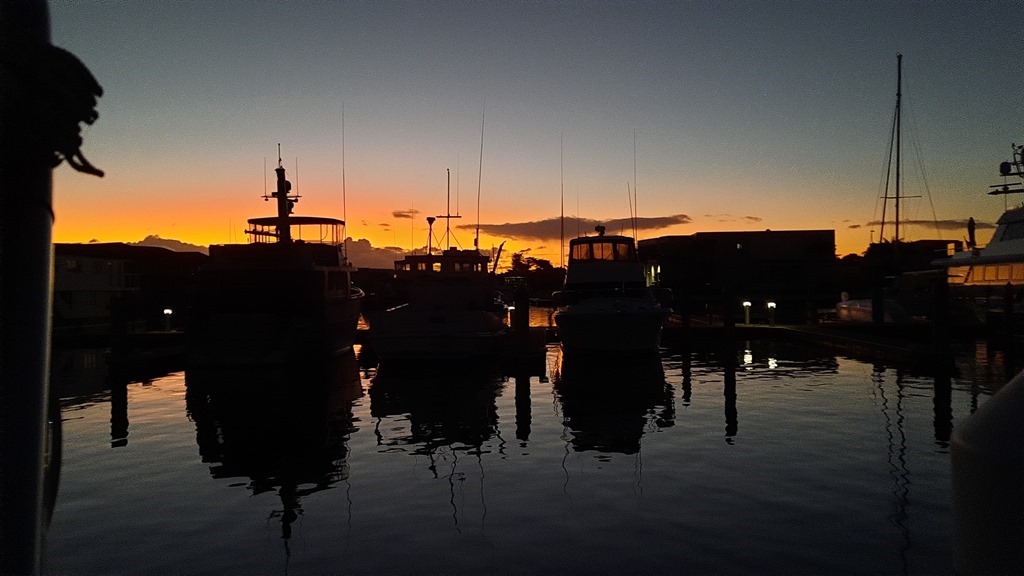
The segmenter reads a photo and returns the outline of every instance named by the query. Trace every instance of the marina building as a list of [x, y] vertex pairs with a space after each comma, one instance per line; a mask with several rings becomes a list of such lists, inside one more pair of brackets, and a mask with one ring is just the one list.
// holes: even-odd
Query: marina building
[[749, 317], [751, 322], [768, 322], [803, 323], [813, 321], [819, 309], [833, 308], [839, 296], [835, 284], [835, 230], [826, 230], [701, 232], [685, 236], [666, 236], [639, 241], [639, 254], [649, 283], [672, 289], [673, 309], [692, 318], [719, 321], [728, 313], [739, 322]]

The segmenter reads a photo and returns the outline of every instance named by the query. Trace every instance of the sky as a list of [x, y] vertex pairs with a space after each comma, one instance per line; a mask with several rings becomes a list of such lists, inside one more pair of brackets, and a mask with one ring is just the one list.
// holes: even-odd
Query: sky
[[1024, 141], [1024, 2], [869, 1], [477, 2], [384, 1], [246, 2], [77, 0], [50, 2], [51, 41], [81, 58], [104, 88], [96, 123], [83, 129], [85, 157], [107, 174], [101, 179], [60, 166], [54, 174], [55, 242], [137, 242], [152, 236], [198, 245], [245, 241], [245, 219], [273, 214], [261, 196], [273, 186], [278, 154], [301, 198], [294, 213], [342, 218], [360, 248], [423, 248], [427, 243], [427, 216], [454, 214], [452, 236], [444, 237], [445, 220], [435, 223], [433, 244], [472, 247], [478, 224], [482, 250], [504, 245], [503, 262], [514, 250], [561, 265], [562, 216], [566, 239], [591, 232], [596, 222], [632, 236], [632, 217], [640, 239], [709, 231], [835, 229], [838, 256], [862, 252], [881, 236], [879, 221], [886, 209], [885, 237], [892, 237], [894, 201], [883, 201], [897, 90], [897, 53], [902, 55], [902, 238], [964, 239], [968, 217], [976, 218], [981, 243], [1011, 199], [986, 195], [1014, 142]]

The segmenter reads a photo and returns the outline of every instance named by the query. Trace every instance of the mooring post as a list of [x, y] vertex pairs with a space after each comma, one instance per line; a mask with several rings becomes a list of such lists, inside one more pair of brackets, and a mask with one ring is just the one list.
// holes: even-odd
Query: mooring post
[[38, 117], [30, 112], [36, 106], [32, 72], [43, 76], [51, 70], [38, 71], [32, 57], [45, 53], [49, 46], [49, 25], [47, 7], [43, 0], [0, 1], [0, 454], [3, 458], [0, 494], [0, 574], [36, 574], [40, 573], [44, 518], [43, 493], [48, 394], [52, 285], [52, 151], [40, 145]]
[[513, 330], [517, 343], [517, 352], [525, 352], [529, 346], [529, 323], [530, 309], [529, 292], [525, 286], [521, 285], [516, 289], [514, 297], [515, 313], [513, 316]]
[[1002, 333], [1004, 337], [1004, 342], [1010, 343], [1014, 332], [1014, 301], [1015, 291], [1013, 285], [1009, 282], [1004, 286], [1003, 305], [1004, 320], [1002, 328]]

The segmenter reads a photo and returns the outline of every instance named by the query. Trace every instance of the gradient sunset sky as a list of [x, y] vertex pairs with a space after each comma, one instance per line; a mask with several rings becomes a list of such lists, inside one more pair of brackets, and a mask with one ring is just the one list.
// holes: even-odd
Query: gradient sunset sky
[[285, 167], [302, 197], [295, 214], [347, 217], [349, 235], [378, 247], [426, 245], [426, 216], [446, 213], [447, 171], [451, 172], [451, 212], [460, 214], [457, 245], [472, 247], [479, 195], [480, 248], [505, 245], [560, 264], [558, 221], [563, 197], [567, 238], [577, 234], [574, 216], [608, 223], [616, 234], [630, 217], [629, 193], [635, 189], [641, 238], [705, 231], [835, 229], [838, 255], [861, 252], [877, 237], [896, 91], [897, 53], [903, 53], [903, 195], [902, 219], [925, 222], [905, 229], [904, 239], [963, 239], [968, 216], [977, 219], [982, 242], [1004, 208], [1004, 198], [984, 194], [999, 181], [998, 162], [1010, 159], [1011, 143], [1024, 141], [1024, 2], [773, 2], [387, 2], [51, 1], [52, 42], [80, 57], [104, 87], [97, 123], [84, 131], [84, 155], [107, 175], [92, 178], [62, 166], [55, 171], [55, 242], [138, 241], [151, 234], [194, 244], [244, 242], [245, 218], [270, 215], [273, 207], [260, 198], [273, 184], [279, 142]]

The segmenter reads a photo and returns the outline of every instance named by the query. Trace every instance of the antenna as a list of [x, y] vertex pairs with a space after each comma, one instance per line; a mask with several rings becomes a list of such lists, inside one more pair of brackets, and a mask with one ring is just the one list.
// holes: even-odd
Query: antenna
[[486, 103], [484, 103], [482, 114], [481, 131], [480, 154], [478, 173], [478, 186], [477, 209], [477, 217], [476, 234], [474, 240], [474, 248], [479, 249], [480, 223], [480, 202], [482, 178], [482, 164], [483, 156], [484, 134]]
[[564, 258], [565, 232], [564, 227], [564, 156], [563, 135], [560, 133], [560, 266], [564, 269], [565, 265]]
[[635, 239], [635, 221], [633, 209], [633, 194], [630, 190], [630, 184], [627, 180], [627, 197], [629, 205], [630, 211], [630, 222], [633, 229], [633, 235]]
[[637, 155], [636, 151], [637, 147], [637, 141], [636, 130], [634, 130], [633, 137], [633, 187], [634, 185], [633, 196], [631, 207], [631, 215], [633, 230], [633, 236], [636, 241], [640, 241], [637, 235], [637, 226], [638, 210], [636, 205], [638, 188], [637, 177], [637, 163], [636, 161]]
[[579, 237], [581, 232], [580, 227], [580, 221], [579, 198], [579, 189], [577, 186], [576, 203], [576, 213], [577, 233], [577, 237]]
[[342, 157], [342, 175], [343, 209], [342, 217], [343, 222], [342, 229], [343, 243], [347, 252], [347, 241], [348, 237], [347, 230], [347, 199], [345, 161], [345, 128], [344, 105], [342, 101], [341, 118], [341, 135]]

